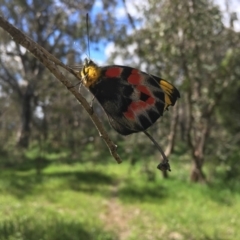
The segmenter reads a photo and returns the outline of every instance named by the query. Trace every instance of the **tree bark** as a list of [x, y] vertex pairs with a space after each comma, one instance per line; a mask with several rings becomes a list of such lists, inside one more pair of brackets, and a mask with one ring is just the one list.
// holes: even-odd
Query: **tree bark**
[[29, 84], [24, 94], [22, 96], [22, 102], [21, 124], [19, 136], [17, 145], [22, 148], [27, 148], [29, 144], [29, 140], [31, 131], [31, 126], [30, 128], [32, 116], [32, 106], [31, 101], [32, 103], [33, 94], [31, 90]]
[[203, 163], [202, 159], [201, 159], [196, 156], [195, 156], [193, 161], [190, 177], [191, 182], [207, 183], [206, 182], [206, 177], [202, 170]]
[[0, 27], [10, 34], [15, 42], [23, 46], [37, 58], [44, 66], [48, 68], [51, 73], [73, 94], [89, 115], [91, 119], [98, 131], [100, 135], [105, 142], [109, 149], [110, 153], [115, 159], [117, 163], [121, 163], [122, 161], [120, 157], [117, 153], [117, 145], [115, 145], [109, 137], [101, 122], [96, 114], [92, 111], [92, 107], [89, 105], [87, 101], [72, 84], [64, 75], [58, 68], [59, 66], [66, 70], [70, 73], [74, 75], [79, 80], [78, 74], [71, 68], [65, 65], [58, 59], [51, 54], [45, 49], [39, 45], [16, 28], [0, 15]]
[[197, 182], [206, 183], [206, 178], [204, 174], [202, 169], [204, 162], [204, 152], [206, 144], [206, 142], [208, 138], [210, 133], [211, 120], [210, 116], [211, 116], [209, 113], [208, 117], [199, 123], [202, 127], [198, 129], [196, 127], [196, 132], [197, 130], [199, 136], [194, 142], [196, 143], [192, 145], [192, 153], [193, 161], [192, 170], [190, 176], [190, 180], [193, 182]]
[[[178, 105], [176, 105], [173, 109], [173, 115], [171, 120], [170, 131], [168, 137], [168, 144], [165, 151], [165, 155], [168, 157], [172, 152], [174, 148], [175, 144], [175, 140], [176, 136], [178, 121], [179, 117], [178, 110]], [[163, 178], [168, 178], [168, 171], [163, 170], [162, 173]]]
[[167, 147], [165, 151], [165, 155], [168, 157], [172, 152], [174, 148], [175, 144], [175, 140], [176, 136], [178, 121], [179, 117], [178, 110], [178, 105], [176, 105], [173, 109], [173, 113], [171, 121], [170, 130], [168, 137], [168, 143]]

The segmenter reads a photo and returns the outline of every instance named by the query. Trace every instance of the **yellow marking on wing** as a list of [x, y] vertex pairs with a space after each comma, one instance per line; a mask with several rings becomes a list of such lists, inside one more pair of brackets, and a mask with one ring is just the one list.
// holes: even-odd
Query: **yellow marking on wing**
[[164, 92], [165, 96], [165, 105], [164, 110], [166, 110], [168, 106], [172, 105], [173, 104], [171, 100], [171, 98], [170, 98], [173, 93], [174, 90], [174, 86], [168, 82], [164, 80], [160, 80], [160, 85]]

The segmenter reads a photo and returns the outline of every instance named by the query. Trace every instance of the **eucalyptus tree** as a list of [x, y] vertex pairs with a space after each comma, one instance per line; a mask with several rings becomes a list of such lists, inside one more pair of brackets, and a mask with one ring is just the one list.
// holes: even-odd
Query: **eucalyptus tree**
[[[70, 102], [69, 97], [64, 89], [60, 87], [51, 79], [52, 77], [38, 61], [24, 49], [11, 40], [7, 34], [1, 30], [0, 59], [0, 86], [2, 93], [0, 97], [7, 102], [3, 107], [6, 111], [3, 115], [2, 119], [11, 128], [2, 128], [2, 131], [7, 131], [6, 137], [11, 131], [18, 139], [18, 145], [25, 148], [29, 145], [31, 133], [31, 129], [36, 128], [42, 125], [42, 130], [46, 138], [48, 132], [58, 138], [62, 132], [58, 130], [64, 125], [76, 125], [75, 120], [79, 121], [79, 114], [75, 114], [76, 106], [69, 107]], [[81, 59], [87, 54], [87, 48], [86, 13], [90, 13], [98, 2], [93, 0], [75, 1], [54, 1], [50, 0], [44, 1], [26, 1], [22, 0], [14, 1], [6, 1], [2, 0], [0, 6], [0, 13], [14, 25], [47, 50], [62, 61], [68, 64], [81, 64]], [[102, 12], [96, 13], [96, 11], [90, 31], [91, 40], [93, 43], [109, 36], [105, 33], [113, 28], [114, 19], [108, 14], [103, 15], [115, 5], [115, 1], [102, 1]], [[61, 108], [62, 114], [54, 110], [53, 104]], [[9, 101], [15, 106], [14, 111], [10, 111]], [[73, 110], [72, 114], [68, 111]], [[70, 136], [72, 132], [68, 131]]]
[[[149, 72], [159, 75], [160, 70], [163, 78], [173, 82], [180, 88], [181, 98], [178, 104], [178, 109], [177, 114], [172, 114], [172, 119], [173, 123], [171, 128], [165, 127], [159, 124], [160, 136], [170, 136], [171, 143], [176, 137], [176, 133], [178, 133], [178, 139], [185, 144], [192, 160], [191, 180], [195, 182], [206, 182], [206, 177], [203, 171], [204, 161], [206, 157], [206, 153], [214, 155], [214, 150], [222, 148], [221, 140], [219, 142], [219, 137], [214, 139], [216, 131], [222, 131], [215, 128], [217, 120], [216, 109], [221, 103], [224, 95], [229, 87], [239, 81], [239, 35], [233, 28], [225, 26], [222, 21], [222, 14], [218, 6], [213, 4], [211, 0], [192, 0], [188, 1], [166, 0], [157, 1], [155, 0], [149, 0], [146, 5], [134, 6], [138, 8], [141, 22], [136, 25], [135, 30], [124, 37], [120, 38], [116, 43], [115, 51], [112, 55], [112, 58], [117, 58], [121, 54], [123, 59], [127, 61], [132, 60], [137, 60], [133, 64], [144, 67]], [[170, 125], [171, 119], [164, 118], [162, 124]], [[175, 144], [171, 144], [172, 150]], [[176, 130], [176, 123], [179, 127]], [[181, 161], [181, 155], [178, 160]]]

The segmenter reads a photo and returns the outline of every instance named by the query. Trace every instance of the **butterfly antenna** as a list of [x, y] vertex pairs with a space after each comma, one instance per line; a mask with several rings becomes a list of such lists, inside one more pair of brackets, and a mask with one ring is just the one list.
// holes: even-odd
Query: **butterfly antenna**
[[86, 16], [86, 20], [87, 34], [87, 45], [89, 58], [90, 60], [90, 44], [89, 29], [89, 18], [90, 20], [89, 15], [87, 12]]
[[148, 138], [152, 141], [157, 148], [161, 154], [163, 158], [162, 162], [157, 166], [157, 168], [163, 171], [167, 171], [165, 170], [171, 171], [169, 161], [164, 152], [160, 146], [156, 141], [147, 131], [143, 131]]

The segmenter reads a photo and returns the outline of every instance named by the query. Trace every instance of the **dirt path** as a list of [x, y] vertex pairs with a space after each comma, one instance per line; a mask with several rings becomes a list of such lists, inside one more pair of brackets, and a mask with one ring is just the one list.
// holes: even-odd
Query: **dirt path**
[[123, 206], [118, 200], [118, 193], [119, 183], [117, 183], [112, 186], [111, 193], [111, 197], [110, 195], [109, 200], [102, 204], [104, 209], [103, 212], [100, 217], [102, 221], [103, 221], [106, 228], [106, 230], [115, 232], [117, 235], [119, 240], [123, 240], [127, 239], [130, 235], [133, 229], [133, 224], [131, 224], [132, 221], [138, 217], [140, 213], [140, 209], [131, 207], [129, 206]]

